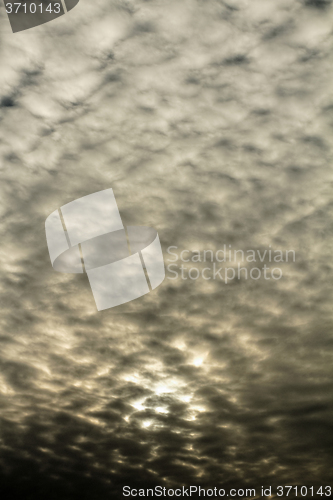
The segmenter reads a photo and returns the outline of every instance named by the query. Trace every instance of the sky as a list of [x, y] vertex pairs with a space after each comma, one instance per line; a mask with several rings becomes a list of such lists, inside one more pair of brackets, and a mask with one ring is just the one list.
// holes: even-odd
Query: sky
[[[63, 500], [121, 498], [123, 485], [135, 488], [189, 486], [232, 488], [289, 485], [325, 486], [333, 483], [332, 313], [333, 187], [332, 154], [333, 101], [332, 92], [332, 2], [323, 0], [94, 0], [82, 0], [70, 13], [44, 25], [13, 35], [4, 7], [0, 5], [0, 396], [0, 488], [4, 498]], [[45, 220], [54, 210], [78, 198], [112, 187], [124, 225], [149, 226], [158, 230], [167, 270], [163, 284], [147, 295], [129, 303], [98, 313], [86, 275], [57, 273], [51, 266], [45, 235]], [[169, 272], [171, 245], [181, 266], [180, 252], [220, 251], [225, 246], [237, 249], [295, 251], [295, 259], [275, 265], [283, 271], [281, 279], [235, 279], [226, 284], [222, 279], [184, 279]]]

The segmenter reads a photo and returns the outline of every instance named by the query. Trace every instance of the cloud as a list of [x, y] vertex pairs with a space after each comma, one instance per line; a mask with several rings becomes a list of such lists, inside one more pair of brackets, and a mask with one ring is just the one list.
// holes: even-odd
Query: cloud
[[[331, 80], [331, 7], [314, 9], [302, 2], [233, 1], [185, 2], [98, 1], [91, 3], [82, 1], [71, 13], [46, 25], [13, 36], [5, 13], [1, 11], [1, 184], [1, 337], [1, 482], [4, 494], [32, 498], [122, 498], [122, 486], [189, 485], [232, 487], [286, 484], [328, 484], [332, 479], [332, 405], [331, 388], [332, 272], [330, 236], [332, 232], [331, 174], [332, 123]], [[241, 280], [232, 284], [167, 279], [161, 287], [136, 301], [97, 314], [86, 275], [55, 274], [49, 259], [44, 231], [45, 218], [57, 208], [85, 195], [111, 187], [114, 191], [124, 224], [153, 226], [158, 231], [166, 259], [169, 245], [188, 250], [220, 249], [224, 244], [243, 249], [279, 248], [296, 250], [296, 262], [283, 266], [284, 278], [278, 282]]]

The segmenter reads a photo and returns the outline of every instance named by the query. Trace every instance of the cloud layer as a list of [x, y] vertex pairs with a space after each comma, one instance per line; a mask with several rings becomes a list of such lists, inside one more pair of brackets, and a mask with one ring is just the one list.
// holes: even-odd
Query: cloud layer
[[[140, 486], [198, 484], [205, 486], [318, 485], [333, 482], [332, 471], [332, 240], [332, 144], [333, 104], [331, 92], [332, 8], [329, 1], [252, 0], [200, 1], [83, 0], [67, 15], [30, 31], [12, 34], [4, 8], [0, 8], [1, 38], [0, 108], [1, 318], [0, 357], [1, 423], [0, 459], [2, 487], [7, 494], [20, 493], [27, 498], [121, 498], [122, 485]], [[242, 249], [280, 248], [296, 250], [296, 262], [283, 266], [284, 276], [280, 281], [243, 280], [227, 285], [219, 281], [168, 280], [154, 292], [129, 304], [97, 314], [86, 276], [55, 274], [49, 261], [43, 222], [57, 208], [77, 198], [111, 186], [114, 191], [124, 224], [152, 226], [158, 230], [167, 260], [169, 246], [192, 250], [219, 249], [225, 244]]]

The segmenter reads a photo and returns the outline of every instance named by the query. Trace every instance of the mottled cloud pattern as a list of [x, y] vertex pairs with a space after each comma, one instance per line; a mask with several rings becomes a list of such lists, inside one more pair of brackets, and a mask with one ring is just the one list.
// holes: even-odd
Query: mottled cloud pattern
[[[61, 499], [122, 498], [122, 485], [140, 486], [198, 484], [202, 486], [319, 485], [332, 483], [333, 417], [332, 382], [333, 185], [332, 162], [332, 7], [330, 1], [266, 0], [150, 0], [82, 0], [67, 16], [13, 36], [4, 7], [0, 8], [1, 41], [0, 72], [1, 243], [0, 250], [1, 335], [0, 342], [1, 438], [0, 442], [1, 488], [5, 497]], [[112, 187], [125, 225], [142, 225], [157, 228], [166, 259], [169, 245], [191, 250], [218, 249], [227, 243], [236, 248], [267, 248], [294, 249], [297, 262], [283, 266], [284, 276], [280, 281], [236, 281], [228, 286], [220, 281], [167, 280], [150, 294], [127, 304], [97, 314], [87, 276], [55, 273], [49, 259], [43, 223], [54, 209], [82, 196]]]

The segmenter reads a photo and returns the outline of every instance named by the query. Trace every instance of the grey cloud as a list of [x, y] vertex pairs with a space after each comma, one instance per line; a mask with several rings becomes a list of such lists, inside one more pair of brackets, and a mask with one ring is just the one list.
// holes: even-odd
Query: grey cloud
[[[1, 483], [4, 497], [65, 499], [121, 498], [122, 485], [153, 487], [158, 484], [234, 487], [285, 484], [327, 484], [332, 482], [332, 405], [331, 384], [332, 277], [331, 150], [332, 146], [331, 51], [332, 38], [329, 2], [209, 1], [205, 2], [111, 1], [82, 2], [68, 15], [24, 34], [12, 35], [5, 13], [1, 12], [2, 35], [0, 133], [1, 299]], [[283, 265], [284, 277], [278, 282], [240, 280], [232, 284], [169, 280], [145, 297], [97, 315], [87, 276], [55, 274], [50, 264], [44, 230], [45, 218], [56, 208], [88, 194], [113, 187], [124, 225], [142, 225], [157, 228], [166, 260], [169, 245], [188, 250], [219, 249], [225, 244], [244, 249], [282, 248], [296, 250], [296, 263]]]

